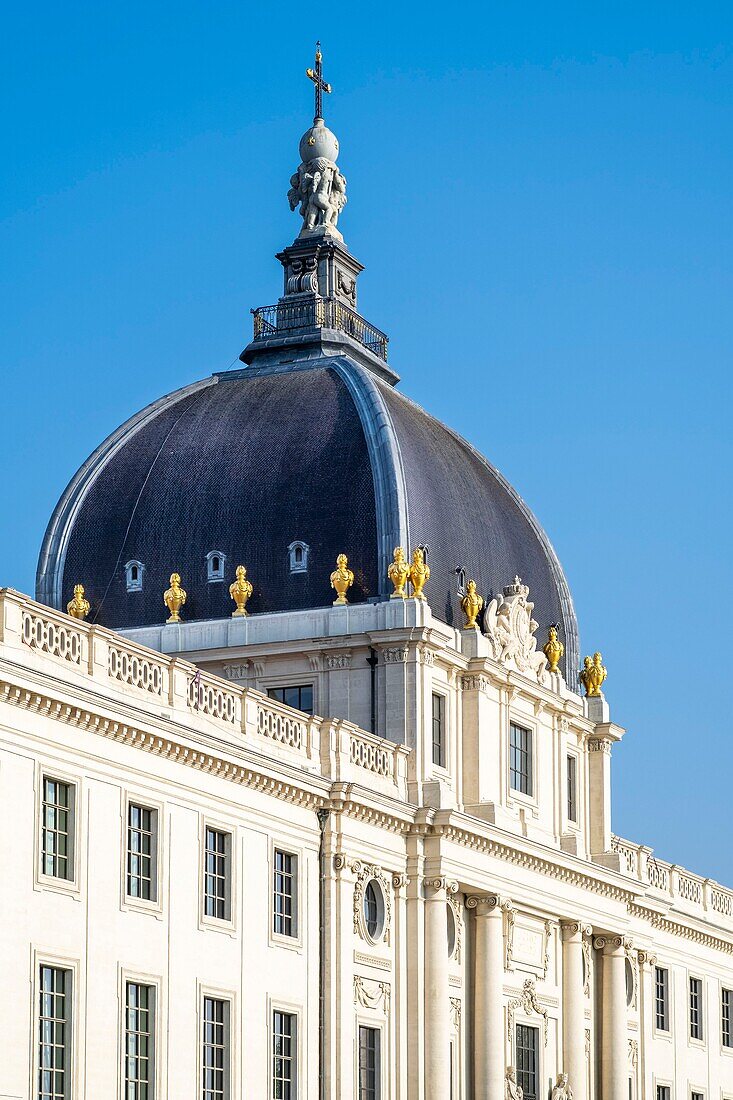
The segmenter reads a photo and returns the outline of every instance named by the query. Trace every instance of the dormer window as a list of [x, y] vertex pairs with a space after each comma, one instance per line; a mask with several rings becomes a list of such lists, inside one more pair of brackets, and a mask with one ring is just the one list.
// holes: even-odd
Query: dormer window
[[132, 560], [125, 564], [126, 586], [128, 592], [142, 591], [143, 585], [143, 580], [144, 566], [140, 561]]
[[290, 570], [291, 573], [302, 573], [307, 572], [308, 564], [309, 546], [301, 541], [294, 541], [288, 546]]
[[224, 569], [226, 560], [226, 556], [220, 551], [210, 551], [206, 556], [208, 581], [211, 583], [224, 581]]

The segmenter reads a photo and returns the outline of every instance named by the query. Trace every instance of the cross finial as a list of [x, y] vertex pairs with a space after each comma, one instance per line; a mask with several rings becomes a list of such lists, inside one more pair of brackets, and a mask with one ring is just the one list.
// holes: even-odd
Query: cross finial
[[316, 42], [315, 64], [315, 68], [306, 68], [306, 76], [314, 83], [315, 89], [315, 119], [322, 118], [322, 92], [330, 93], [332, 89], [331, 85], [323, 80], [322, 73], [322, 57], [320, 45], [320, 41]]

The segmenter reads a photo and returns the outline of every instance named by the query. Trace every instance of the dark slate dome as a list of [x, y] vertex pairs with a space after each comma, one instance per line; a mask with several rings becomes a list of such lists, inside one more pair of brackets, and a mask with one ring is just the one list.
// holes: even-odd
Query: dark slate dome
[[[484, 595], [496, 594], [518, 574], [529, 586], [542, 636], [552, 621], [562, 625], [568, 671], [578, 668], [577, 626], [568, 586], [547, 536], [521, 499], [495, 469], [465, 441], [395, 390], [387, 367], [375, 371], [367, 354], [352, 354], [356, 342], [344, 336], [331, 347], [302, 347], [302, 358], [285, 362], [275, 353], [247, 368], [218, 374], [169, 395], [134, 416], [103, 443], [73, 478], [52, 516], [39, 559], [37, 599], [63, 609], [81, 580], [93, 608], [89, 619], [117, 629], [160, 623], [165, 615], [162, 595], [174, 570], [188, 593], [186, 620], [227, 617], [233, 608], [228, 591], [237, 564], [244, 563], [255, 589], [248, 605], [251, 614], [324, 606], [333, 600], [328, 578], [339, 552], [346, 552], [355, 575], [350, 602], [386, 597], [391, 588], [386, 573], [395, 546], [427, 545], [432, 576], [425, 591], [435, 615], [449, 623], [461, 625], [457, 569], [463, 567]], [[307, 571], [292, 572], [289, 548], [296, 541], [308, 546]], [[209, 581], [207, 556], [214, 552], [224, 558], [224, 582]], [[127, 563], [142, 564], [142, 590], [128, 592]]]

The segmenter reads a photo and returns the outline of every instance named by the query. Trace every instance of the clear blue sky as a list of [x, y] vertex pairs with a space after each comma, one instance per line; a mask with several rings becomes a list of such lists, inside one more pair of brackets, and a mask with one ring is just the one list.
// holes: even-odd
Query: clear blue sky
[[313, 101], [304, 73], [316, 36], [323, 39], [326, 74], [335, 87], [326, 115], [340, 139], [350, 198], [341, 225], [351, 249], [368, 267], [360, 282], [362, 312], [391, 335], [391, 360], [406, 392], [477, 445], [518, 488], [550, 533], [574, 591], [584, 651], [601, 648], [609, 670], [607, 693], [614, 719], [629, 729], [614, 757], [615, 831], [655, 847], [659, 855], [733, 885], [730, 821], [732, 746], [730, 709], [731, 461], [733, 8], [721, 3], [366, 5], [203, 3], [101, 5], [70, 2], [7, 7], [0, 64], [4, 130], [0, 194], [0, 328], [2, 375], [0, 582], [32, 593], [37, 552], [49, 514], [69, 477], [103, 437], [135, 410], [165, 392], [230, 365], [249, 338], [249, 307], [275, 301], [281, 286], [275, 251], [291, 241], [298, 227], [284, 197]]

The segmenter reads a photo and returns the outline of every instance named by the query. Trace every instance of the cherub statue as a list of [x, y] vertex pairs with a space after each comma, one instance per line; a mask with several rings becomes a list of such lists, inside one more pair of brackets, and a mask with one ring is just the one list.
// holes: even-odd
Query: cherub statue
[[461, 601], [461, 607], [466, 617], [465, 629], [471, 629], [477, 626], [476, 620], [484, 605], [484, 601], [482, 596], [477, 593], [475, 581], [472, 579], [467, 582], [466, 592]]
[[572, 1090], [568, 1082], [568, 1075], [565, 1073], [560, 1073], [552, 1090], [551, 1096], [551, 1100], [573, 1100], [573, 1095]]
[[601, 697], [601, 686], [607, 677], [607, 671], [602, 662], [602, 657], [600, 652], [595, 652], [593, 658], [586, 656], [584, 660], [584, 666], [580, 674], [580, 680], [586, 691], [586, 697]]
[[309, 232], [320, 226], [336, 228], [338, 217], [346, 202], [346, 180], [334, 162], [325, 157], [317, 157], [306, 164], [301, 163], [296, 173], [291, 178], [288, 199], [292, 211], [300, 204], [300, 213], [304, 221], [303, 232]]
[[523, 1100], [523, 1090], [516, 1080], [516, 1069], [512, 1066], [507, 1066], [505, 1076], [505, 1100]]

